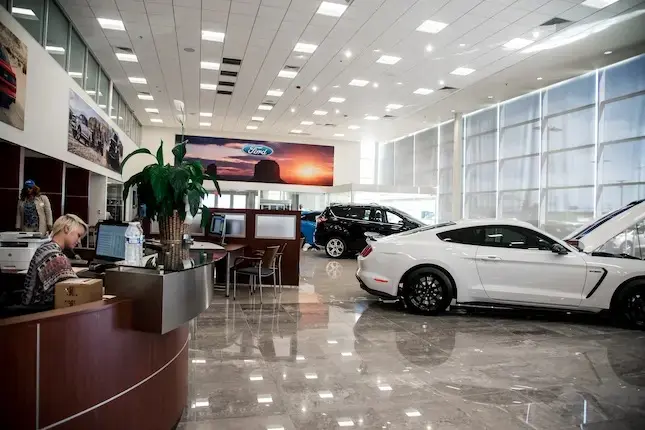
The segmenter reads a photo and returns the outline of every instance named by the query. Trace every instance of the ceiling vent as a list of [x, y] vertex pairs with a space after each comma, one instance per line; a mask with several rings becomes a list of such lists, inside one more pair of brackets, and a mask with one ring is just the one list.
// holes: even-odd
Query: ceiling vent
[[284, 70], [299, 71], [300, 69], [300, 67], [298, 66], [285, 65], [284, 68]]
[[228, 58], [224, 57], [223, 59], [222, 57], [222, 63], [225, 64], [234, 65], [238, 66], [241, 65], [241, 61], [243, 60], [238, 59]]
[[553, 18], [541, 24], [540, 26], [551, 26], [555, 25], [568, 24], [572, 23], [572, 21], [556, 17]]
[[233, 87], [235, 86], [235, 83], [233, 82], [221, 81], [221, 79], [218, 83], [218, 85], [222, 86]]
[[238, 72], [233, 71], [221, 70], [220, 73], [221, 76], [237, 77], [238, 73]]
[[224, 90], [217, 90], [217, 94], [228, 95], [232, 95], [232, 91]]
[[118, 46], [117, 45], [116, 49], [123, 52], [130, 53], [134, 53], [134, 52], [131, 48]]
[[457, 88], [449, 86], [444, 86], [440, 88], [439, 87], [438, 91], [456, 91], [457, 89]]
[[395, 119], [396, 117], [392, 115], [387, 114], [382, 117], [385, 119]]
[[325, 122], [324, 127], [335, 127], [338, 125], [330, 123], [326, 123]]
[[263, 101], [262, 105], [268, 105], [275, 106], [275, 101], [269, 100], [265, 101]]

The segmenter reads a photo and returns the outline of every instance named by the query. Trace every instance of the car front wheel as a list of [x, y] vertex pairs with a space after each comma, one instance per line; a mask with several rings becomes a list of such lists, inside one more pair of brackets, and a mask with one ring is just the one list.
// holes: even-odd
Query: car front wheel
[[452, 284], [450, 280], [441, 270], [430, 267], [424, 267], [414, 271], [409, 275], [404, 283], [403, 298], [406, 305], [412, 311], [429, 315], [435, 315], [446, 310], [452, 300], [453, 294]]
[[619, 294], [612, 309], [614, 316], [619, 324], [631, 328], [645, 330], [645, 281], [641, 280], [637, 280], [627, 285]]
[[338, 237], [333, 237], [328, 240], [325, 246], [325, 250], [327, 255], [332, 258], [341, 258], [345, 254], [346, 250], [346, 245], [344, 240]]

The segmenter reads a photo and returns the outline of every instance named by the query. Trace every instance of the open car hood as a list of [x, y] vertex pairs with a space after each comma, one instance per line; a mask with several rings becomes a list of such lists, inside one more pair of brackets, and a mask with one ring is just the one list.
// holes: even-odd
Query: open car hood
[[622, 232], [628, 229], [644, 219], [645, 219], [645, 199], [630, 203], [621, 208], [603, 216], [580, 228], [564, 238], [564, 241], [577, 246], [582, 252], [590, 253], [594, 251]]

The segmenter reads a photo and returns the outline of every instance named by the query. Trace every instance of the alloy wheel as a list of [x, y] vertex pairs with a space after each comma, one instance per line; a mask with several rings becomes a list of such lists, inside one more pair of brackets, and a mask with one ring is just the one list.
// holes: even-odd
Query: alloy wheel
[[425, 311], [432, 311], [437, 310], [443, 300], [443, 282], [431, 275], [427, 275], [419, 278], [416, 283], [412, 287], [410, 293], [410, 301], [418, 308]]
[[630, 322], [635, 326], [640, 327], [645, 327], [645, 299], [644, 294], [640, 291], [635, 291], [634, 293], [628, 296], [625, 302], [625, 313], [626, 319]]
[[344, 243], [339, 239], [335, 238], [329, 240], [326, 245], [326, 250], [329, 255], [336, 258], [341, 256], [344, 252]]

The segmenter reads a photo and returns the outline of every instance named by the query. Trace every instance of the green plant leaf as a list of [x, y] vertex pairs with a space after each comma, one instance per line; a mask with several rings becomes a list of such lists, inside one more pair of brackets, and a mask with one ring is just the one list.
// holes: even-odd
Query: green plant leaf
[[129, 159], [135, 155], [140, 154], [147, 154], [153, 156], [153, 154], [146, 148], [139, 148], [126, 156], [121, 163], [120, 168], [120, 172], [118, 173], [122, 174], [123, 173], [123, 169], [126, 163]]
[[161, 140], [161, 142], [156, 154], [157, 163], [161, 166], [165, 165], [164, 164], [163, 147], [163, 140]]
[[190, 210], [190, 212], [193, 217], [197, 214], [201, 200], [202, 197], [200, 192], [196, 190], [191, 190], [188, 194], [188, 199]]
[[183, 142], [174, 146], [172, 150], [174, 157], [175, 166], [180, 166], [184, 159], [186, 152], [186, 144], [187, 143]]
[[[155, 165], [153, 169], [150, 169], [150, 181], [156, 202], [163, 207], [163, 202], [174, 201], [172, 194], [170, 193], [167, 172], [163, 167], [164, 166]], [[164, 216], [169, 214], [163, 213]]]
[[206, 174], [204, 174], [204, 180], [208, 180], [212, 181], [216, 189], [218, 197], [219, 196], [221, 196], [221, 192], [219, 184], [216, 178], [215, 179], [212, 175]]
[[203, 205], [201, 208], [202, 213], [201, 222], [201, 227], [205, 229], [208, 229], [210, 225], [211, 219], [211, 212], [209, 208], [207, 206]]

